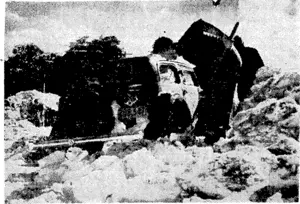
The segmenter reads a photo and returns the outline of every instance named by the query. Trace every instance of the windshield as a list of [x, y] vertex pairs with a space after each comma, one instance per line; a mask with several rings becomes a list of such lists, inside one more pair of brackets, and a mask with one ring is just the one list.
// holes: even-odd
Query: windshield
[[159, 71], [161, 79], [164, 82], [175, 83], [179, 83], [180, 81], [179, 77], [176, 71], [176, 68], [172, 65], [164, 65], [164, 64], [159, 67]]

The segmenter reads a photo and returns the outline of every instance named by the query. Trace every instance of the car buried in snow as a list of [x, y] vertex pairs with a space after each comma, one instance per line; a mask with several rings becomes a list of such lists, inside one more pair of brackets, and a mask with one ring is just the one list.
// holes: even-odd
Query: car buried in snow
[[[155, 108], [152, 108], [152, 111], [160, 111], [165, 110], [163, 106], [172, 106], [174, 108], [164, 107], [169, 110], [169, 120], [171, 120], [168, 125], [172, 124], [178, 127], [171, 127], [171, 129], [175, 131], [179, 128], [181, 133], [190, 124], [197, 107], [200, 97], [201, 90], [194, 71], [194, 65], [191, 64], [184, 60], [169, 60], [159, 55], [151, 55], [147, 57], [147, 59], [149, 66], [155, 74], [157, 90], [154, 95], [142, 87], [147, 84], [146, 80], [151, 76], [144, 76], [144, 80], [140, 79], [139, 83], [131, 83], [127, 85], [128, 89], [123, 91], [124, 94], [121, 100], [119, 112], [119, 120], [125, 124], [128, 129], [138, 123], [139, 118], [148, 116], [149, 106], [145, 105], [149, 100], [143, 100], [143, 98], [149, 98], [148, 96], [152, 94], [153, 101], [162, 101], [159, 99], [168, 96], [170, 101], [166, 103], [156, 104]], [[133, 62], [142, 59], [138, 57], [128, 58], [123, 60], [127, 65], [131, 63], [133, 70], [146, 69], [146, 62], [140, 63], [138, 66]], [[142, 74], [138, 75], [143, 78]], [[187, 117], [182, 117], [183, 114]], [[133, 78], [139, 78], [138, 76]], [[177, 113], [181, 111], [181, 113]]]
[[196, 76], [194, 72], [193, 66], [190, 64], [180, 62], [172, 60], [171, 61], [167, 60], [159, 60], [156, 64], [155, 68], [159, 76], [159, 96], [162, 94], [170, 94], [173, 100], [177, 99], [181, 99], [185, 101], [189, 108], [191, 116], [193, 116], [197, 106], [200, 95], [201, 89], [198, 84]]
[[[144, 130], [148, 127], [147, 120], [153, 110], [158, 118], [154, 118], [154, 121], [159, 121], [161, 116], [164, 114], [168, 116], [168, 122], [160, 124], [164, 129], [167, 125], [171, 132], [183, 132], [190, 125], [198, 103], [201, 98], [201, 89], [198, 83], [194, 70], [193, 65], [186, 62], [182, 62], [174, 60], [168, 60], [159, 56], [136, 57], [123, 59], [117, 62], [117, 66], [112, 67], [109, 71], [113, 79], [110, 86], [117, 90], [117, 95], [114, 112], [114, 115], [117, 119], [117, 123], [123, 122], [126, 128], [120, 132], [111, 132], [111, 134], [95, 136], [90, 135], [76, 137], [68, 135], [65, 139], [52, 139], [49, 141], [30, 141], [28, 145], [30, 150], [30, 156], [38, 154], [40, 150], [53, 149], [66, 149], [71, 146], [85, 147], [92, 151], [92, 146], [97, 148], [99, 143], [103, 143], [109, 141], [126, 141], [138, 139], [144, 136], [140, 131]], [[167, 103], [157, 103], [153, 106], [156, 101], [161, 102], [160, 98], [168, 98]], [[157, 124], [155, 124], [153, 129], [157, 129]]]

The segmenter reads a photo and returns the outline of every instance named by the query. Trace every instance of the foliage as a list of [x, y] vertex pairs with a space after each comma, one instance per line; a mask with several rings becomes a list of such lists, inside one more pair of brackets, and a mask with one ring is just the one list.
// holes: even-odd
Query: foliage
[[44, 52], [40, 48], [33, 44], [28, 44], [26, 45], [17, 45], [13, 50], [13, 56], [9, 57], [9, 58], [5, 63], [5, 95], [7, 96], [13, 94], [17, 91], [32, 89], [34, 88], [41, 91], [42, 89], [42, 82], [43, 78], [42, 74], [42, 70], [44, 66], [44, 62], [43, 58]]
[[58, 55], [54, 53], [46, 53], [37, 46], [33, 44], [16, 45], [13, 51], [13, 55], [8, 58], [5, 62], [5, 98], [20, 91], [35, 89], [42, 92], [49, 92], [61, 95], [64, 93], [63, 91], [70, 82], [74, 84], [74, 78], [76, 79], [75, 82], [80, 79], [86, 79], [86, 76], [99, 76], [103, 70], [103, 68], [108, 66], [108, 63], [115, 61], [125, 56], [125, 52], [117, 46], [121, 43], [115, 36], [101, 37], [88, 41], [88, 37], [84, 36], [71, 43], [69, 48], [63, 56]]
[[93, 41], [88, 41], [88, 36], [83, 36], [85, 37], [80, 38], [75, 42], [70, 43], [70, 48], [63, 57], [66, 62], [74, 65], [78, 67], [79, 66], [81, 70], [84, 70], [85, 72], [101, 70], [108, 62], [115, 61], [125, 56], [125, 53], [118, 46], [120, 42], [117, 38], [113, 36], [103, 37], [101, 36], [97, 39], [91, 40]]
[[[89, 80], [96, 81], [99, 83], [104, 84], [106, 80], [103, 79], [106, 74], [104, 69], [110, 67], [110, 63], [119, 59], [125, 56], [124, 51], [120, 48], [118, 46], [120, 42], [116, 37], [112, 36], [104, 37], [100, 36], [98, 39], [94, 39], [90, 41], [88, 35], [80, 38], [74, 42], [70, 43], [70, 47], [69, 49], [62, 58], [62, 62], [61, 65], [64, 71], [59, 74], [66, 80], [63, 86], [65, 91], [79, 92], [78, 87], [80, 89], [85, 87]], [[65, 93], [57, 93], [61, 95]]]

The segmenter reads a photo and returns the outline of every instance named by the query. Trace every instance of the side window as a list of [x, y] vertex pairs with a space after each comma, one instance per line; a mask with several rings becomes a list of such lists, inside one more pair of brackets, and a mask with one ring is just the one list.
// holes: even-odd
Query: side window
[[160, 77], [163, 82], [174, 83], [179, 83], [180, 81], [178, 74], [175, 67], [171, 65], [160, 65], [159, 69], [160, 75]]
[[183, 71], [181, 75], [181, 80], [184, 85], [194, 86], [193, 78], [192, 77], [192, 73], [191, 73], [187, 71]]

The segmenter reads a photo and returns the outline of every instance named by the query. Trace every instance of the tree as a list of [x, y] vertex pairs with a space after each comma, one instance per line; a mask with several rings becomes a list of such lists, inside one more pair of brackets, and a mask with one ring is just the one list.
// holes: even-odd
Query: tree
[[82, 136], [98, 136], [103, 134], [107, 134], [114, 128], [114, 119], [111, 104], [117, 90], [110, 86], [109, 82], [115, 80], [113, 74], [109, 74], [109, 70], [114, 71], [113, 66], [114, 62], [125, 56], [124, 51], [118, 47], [119, 41], [115, 36], [101, 37], [88, 42], [88, 36], [85, 36], [70, 44], [70, 48], [62, 58], [62, 65], [64, 72], [60, 74], [66, 79], [70, 80], [65, 82], [64, 91], [61, 95], [59, 106], [59, 116], [58, 120], [54, 125], [50, 137], [55, 138]]
[[114, 36], [103, 37], [101, 36], [97, 39], [91, 40], [93, 41], [88, 41], [89, 36], [85, 36], [80, 38], [75, 42], [70, 43], [70, 48], [64, 56], [65, 60], [69, 63], [80, 63], [80, 67], [83, 69], [89, 69], [89, 71], [95, 71], [100, 69], [104, 67], [107, 62], [112, 62], [124, 57], [125, 55], [124, 51], [118, 47], [120, 41]]
[[43, 88], [43, 83], [42, 70], [44, 63], [43, 55], [44, 53], [39, 47], [33, 44], [28, 44], [24, 45], [18, 45], [14, 47], [12, 56], [8, 58], [5, 62], [5, 95], [6, 97], [20, 91], [25, 90], [36, 89], [42, 92]]
[[65, 79], [69, 79], [65, 84], [66, 89], [70, 89], [70, 85], [78, 84], [78, 88], [83, 88], [80, 84], [86, 82], [88, 78], [97, 78], [102, 84], [107, 82], [107, 77], [106, 70], [110, 67], [112, 63], [124, 57], [125, 57], [125, 53], [119, 46], [120, 41], [114, 36], [100, 37], [96, 39], [89, 41], [89, 36], [83, 36], [74, 42], [70, 43], [70, 47], [69, 49], [62, 58], [62, 65], [64, 68], [64, 73], [61, 73]]
[[125, 52], [118, 47], [119, 41], [116, 37], [112, 36], [104, 37], [101, 36], [97, 39], [89, 41], [87, 35], [78, 39], [77, 41], [70, 43], [70, 48], [62, 57], [54, 53], [46, 53], [37, 46], [33, 44], [16, 45], [13, 50], [13, 55], [8, 58], [5, 62], [5, 98], [20, 91], [35, 89], [42, 92], [50, 92], [60, 95], [64, 94], [64, 90], [66, 90], [69, 79], [74, 79], [78, 81], [80, 78], [84, 79], [89, 76], [102, 76], [106, 75], [103, 73], [104, 67], [108, 67], [110, 62], [115, 61], [125, 56]]
[[62, 84], [65, 79], [61, 78], [60, 73], [63, 71], [61, 65], [61, 59], [62, 57], [54, 53], [45, 53], [41, 55], [42, 67], [41, 72], [40, 74], [43, 80], [43, 92], [49, 92], [60, 95], [61, 90], [60, 92], [61, 86]]

